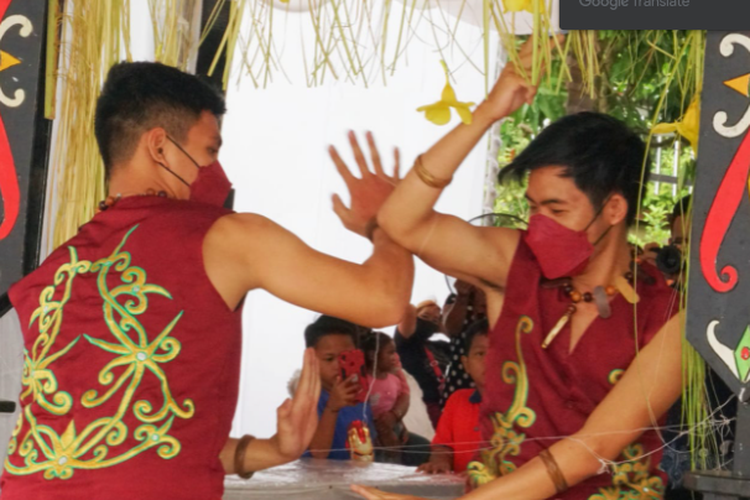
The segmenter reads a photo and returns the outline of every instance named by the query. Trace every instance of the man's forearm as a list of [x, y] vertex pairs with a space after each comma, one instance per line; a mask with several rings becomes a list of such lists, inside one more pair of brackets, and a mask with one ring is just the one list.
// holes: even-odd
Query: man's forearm
[[[416, 225], [427, 220], [433, 211], [433, 207], [443, 190], [427, 186], [412, 169], [399, 184], [379, 212], [378, 220], [390, 234], [407, 234]], [[421, 161], [425, 169], [437, 179], [450, 179], [463, 161], [494, 122], [481, 104], [475, 111], [473, 120], [471, 125], [460, 124], [441, 139], [426, 152], [422, 154]]]
[[413, 257], [409, 251], [398, 245], [380, 228], [374, 230], [373, 239], [373, 252], [370, 258], [363, 263], [363, 267], [368, 270], [368, 280], [371, 285], [370, 292], [372, 301], [370, 307], [384, 305], [382, 314], [384, 323], [396, 324], [401, 320], [406, 306], [409, 302], [413, 283], [414, 269]]
[[282, 456], [279, 452], [274, 438], [266, 439], [255, 439], [249, 443], [245, 452], [245, 458], [243, 464], [243, 470], [238, 472], [235, 468], [235, 455], [239, 439], [229, 438], [226, 443], [220, 454], [220, 460], [224, 469], [226, 474], [235, 474], [239, 472], [253, 472], [266, 469], [284, 464], [290, 461], [288, 458]]

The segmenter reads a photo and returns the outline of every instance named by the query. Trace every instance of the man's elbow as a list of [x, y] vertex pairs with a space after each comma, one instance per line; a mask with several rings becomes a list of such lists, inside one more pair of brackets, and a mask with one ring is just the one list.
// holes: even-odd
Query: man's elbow
[[400, 246], [412, 252], [416, 251], [412, 247], [414, 244], [414, 236], [418, 231], [421, 221], [417, 220], [410, 220], [406, 217], [400, 216], [396, 214], [381, 210], [378, 214], [377, 219], [378, 226], [396, 243]]
[[381, 328], [398, 324], [403, 319], [405, 310], [408, 304], [410, 290], [405, 293], [401, 290], [396, 289], [390, 286], [379, 286], [376, 291], [374, 287], [371, 295], [370, 318], [369, 325], [364, 325], [373, 328]]

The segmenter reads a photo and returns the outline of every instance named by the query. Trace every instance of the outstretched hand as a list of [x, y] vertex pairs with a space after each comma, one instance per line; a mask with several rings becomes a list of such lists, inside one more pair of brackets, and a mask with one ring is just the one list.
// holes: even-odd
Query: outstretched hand
[[305, 350], [303, 367], [298, 386], [293, 399], [288, 399], [277, 409], [277, 434], [272, 438], [275, 442], [279, 454], [287, 461], [293, 461], [300, 457], [308, 447], [317, 427], [318, 421], [317, 407], [321, 388], [319, 369], [319, 361], [312, 348]]
[[348, 136], [355, 159], [362, 178], [355, 177], [341, 158], [333, 145], [329, 149], [329, 153], [337, 169], [347, 186], [351, 199], [351, 207], [347, 208], [337, 194], [333, 195], [333, 208], [345, 227], [351, 231], [363, 236], [367, 236], [368, 225], [374, 220], [380, 208], [391, 193], [399, 181], [400, 155], [398, 148], [394, 148], [394, 172], [392, 177], [384, 172], [380, 156], [371, 133], [366, 134], [374, 174], [370, 169], [354, 133], [350, 131]]

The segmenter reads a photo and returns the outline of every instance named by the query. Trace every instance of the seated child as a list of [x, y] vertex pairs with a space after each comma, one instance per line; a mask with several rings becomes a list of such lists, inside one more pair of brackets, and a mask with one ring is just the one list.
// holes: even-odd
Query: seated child
[[479, 409], [485, 385], [485, 356], [489, 346], [488, 331], [489, 327], [486, 318], [472, 324], [467, 330], [465, 336], [465, 351], [467, 355], [461, 357], [462, 364], [476, 385], [476, 389], [461, 389], [453, 393], [448, 400], [438, 424], [435, 436], [432, 441], [432, 451], [429, 462], [419, 467], [421, 472], [432, 473], [465, 472], [468, 465], [481, 446], [482, 438], [479, 429]]
[[373, 332], [362, 339], [362, 349], [365, 355], [365, 363], [368, 376], [369, 394], [369, 401], [374, 416], [376, 430], [378, 431], [379, 441], [382, 446], [400, 446], [406, 441], [406, 432], [402, 420], [408, 409], [409, 403], [409, 391], [405, 378], [397, 376], [398, 363], [395, 345], [392, 338], [381, 332]]
[[328, 316], [321, 316], [305, 330], [306, 347], [313, 347], [320, 361], [320, 372], [322, 388], [318, 406], [319, 424], [310, 444], [309, 450], [303, 456], [341, 460], [352, 458], [347, 446], [349, 429], [356, 421], [361, 421], [364, 427], [359, 433], [364, 436], [369, 432], [370, 438], [375, 439], [376, 434], [372, 426], [374, 420], [369, 404], [357, 401], [361, 386], [355, 379], [354, 375], [342, 381], [339, 356], [342, 352], [355, 349], [355, 342], [357, 331], [357, 326], [349, 322]]

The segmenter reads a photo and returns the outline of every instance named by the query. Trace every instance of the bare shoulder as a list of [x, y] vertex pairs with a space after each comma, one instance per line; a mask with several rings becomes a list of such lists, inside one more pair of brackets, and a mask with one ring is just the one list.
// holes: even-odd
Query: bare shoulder
[[234, 308], [245, 293], [257, 287], [259, 282], [259, 262], [268, 263], [270, 250], [277, 245], [279, 238], [285, 231], [271, 220], [261, 215], [249, 213], [236, 213], [223, 216], [217, 219], [206, 234], [203, 243], [203, 260], [206, 271], [210, 279], [230, 308]]
[[236, 234], [243, 233], [249, 230], [258, 231], [270, 230], [279, 226], [266, 217], [253, 213], [233, 213], [221, 217], [215, 221], [207, 235], [215, 237], [224, 234]]
[[500, 251], [508, 253], [514, 254], [521, 237], [521, 231], [515, 229], [499, 227], [482, 227], [483, 235], [484, 238]]
[[485, 243], [483, 255], [477, 256], [485, 262], [481, 269], [481, 274], [476, 277], [486, 293], [495, 292], [503, 292], [509, 271], [521, 237], [521, 231], [513, 229], [498, 227], [480, 227], [481, 235]]
[[252, 213], [232, 213], [224, 216], [216, 220], [207, 233], [204, 242], [204, 250], [209, 250], [228, 257], [234, 253], [240, 253], [246, 256], [248, 252], [270, 244], [275, 237], [284, 232], [283, 228], [269, 219], [261, 215]]

